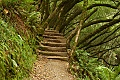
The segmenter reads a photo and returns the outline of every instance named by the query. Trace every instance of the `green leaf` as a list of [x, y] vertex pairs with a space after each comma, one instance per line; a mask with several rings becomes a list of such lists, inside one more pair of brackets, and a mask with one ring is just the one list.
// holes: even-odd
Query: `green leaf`
[[108, 68], [103, 66], [100, 66], [95, 69], [98, 71], [99, 77], [103, 80], [113, 80], [115, 76], [115, 73], [113, 72]]
[[18, 66], [15, 60], [12, 59], [13, 64], [15, 67], [19, 67]]
[[120, 74], [114, 79], [116, 80], [120, 80]]

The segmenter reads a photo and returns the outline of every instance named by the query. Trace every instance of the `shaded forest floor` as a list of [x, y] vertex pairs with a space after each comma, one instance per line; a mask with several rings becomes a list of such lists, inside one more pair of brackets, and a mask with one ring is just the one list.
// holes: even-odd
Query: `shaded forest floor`
[[69, 73], [67, 69], [68, 69], [68, 62], [59, 60], [52, 59], [48, 59], [44, 56], [39, 55], [38, 58], [34, 64], [34, 66], [31, 74], [29, 75], [31, 76], [30, 79], [31, 80], [75, 80], [74, 76]]

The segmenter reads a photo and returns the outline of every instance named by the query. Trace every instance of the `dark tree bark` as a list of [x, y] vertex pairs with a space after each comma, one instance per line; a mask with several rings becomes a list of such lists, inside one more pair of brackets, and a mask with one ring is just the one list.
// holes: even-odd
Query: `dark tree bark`
[[60, 15], [57, 21], [55, 26], [56, 28], [56, 30], [60, 31], [61, 27], [62, 26], [60, 26], [62, 22], [64, 23], [63, 20], [64, 22], [64, 18], [63, 18], [65, 15], [66, 14], [74, 7], [74, 5], [78, 3], [80, 1], [78, 0], [73, 0], [75, 1], [70, 0], [66, 5], [65, 4], [62, 10], [61, 9]]

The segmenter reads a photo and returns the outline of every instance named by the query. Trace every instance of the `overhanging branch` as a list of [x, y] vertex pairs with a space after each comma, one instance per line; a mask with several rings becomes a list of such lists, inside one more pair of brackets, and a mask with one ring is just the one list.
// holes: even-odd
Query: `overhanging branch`
[[[119, 47], [120, 44], [119, 44], [114, 47], [109, 48], [111, 49], [106, 49], [102, 50], [92, 53], [90, 53], [94, 55], [89, 56], [91, 57], [95, 57], [97, 54], [102, 53], [104, 53], [100, 55], [102, 56], [99, 57], [101, 57], [107, 52], [110, 50], [113, 50], [119, 48], [120, 46]], [[94, 53], [95, 53], [96, 54], [94, 54]]]
[[120, 22], [120, 18], [118, 18], [118, 19], [110, 21], [109, 23], [105, 24], [99, 28], [97, 29], [93, 32], [88, 35], [83, 39], [79, 42], [77, 46], [78, 46], [89, 39], [93, 36], [94, 36], [98, 33], [99, 33], [109, 27], [114, 25], [115, 24]]
[[[108, 43], [116, 38], [118, 38], [120, 35], [117, 35], [111, 38], [111, 39], [108, 39], [113, 34], [120, 29], [119, 25], [113, 32], [110, 32], [111, 33], [106, 36], [103, 40], [101, 40], [102, 41], [96, 44], [90, 45], [91, 42], [92, 42], [99, 37], [102, 36], [103, 34], [105, 34], [106, 31], [101, 34], [98, 35], [92, 39], [90, 41], [86, 43], [86, 45], [84, 45], [83, 47], [87, 46], [85, 49], [88, 49], [92, 47], [95, 47], [104, 44], [104, 43]], [[104, 40], [108, 39], [107, 41]], [[88, 45], [88, 46], [87, 46]]]
[[88, 10], [93, 8], [96, 7], [100, 6], [107, 7], [115, 9], [117, 9], [117, 7], [109, 4], [94, 4], [90, 5], [87, 9]]
[[105, 22], [109, 22], [113, 20], [114, 19], [101, 19], [99, 20], [95, 20], [84, 24], [82, 28], [83, 29], [90, 26], [94, 24]]

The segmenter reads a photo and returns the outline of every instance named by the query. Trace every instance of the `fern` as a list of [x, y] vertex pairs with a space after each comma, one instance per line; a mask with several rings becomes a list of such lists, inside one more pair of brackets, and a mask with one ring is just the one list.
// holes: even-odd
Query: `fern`
[[115, 73], [108, 68], [103, 66], [100, 66], [96, 68], [96, 72], [97, 71], [99, 76], [98, 77], [102, 80], [114, 80], [115, 76]]
[[116, 80], [120, 80], [120, 74], [114, 79]]
[[[33, 55], [34, 51], [33, 53], [33, 47], [26, 42], [25, 43], [26, 39], [24, 37], [18, 34], [17, 33], [14, 28], [14, 27], [11, 26], [7, 24], [7, 23], [0, 19], [0, 31], [1, 29], [0, 34], [0, 73], [1, 71], [0, 78], [2, 80], [22, 80], [23, 76], [28, 76], [28, 71], [31, 70], [33, 62], [35, 59], [35, 55]], [[30, 44], [34, 45], [34, 41], [33, 43]], [[29, 38], [28, 39], [30, 42]]]
[[[74, 58], [76, 58], [76, 61], [73, 62], [73, 66], [74, 66], [72, 70], [73, 70], [74, 74], [78, 77], [78, 80], [119, 80], [120, 78], [120, 74], [119, 76], [120, 70], [120, 66], [118, 66], [114, 68], [110, 69], [111, 68], [105, 67], [105, 66], [100, 63], [102, 62], [98, 62], [98, 58], [93, 58], [89, 57], [90, 54], [83, 50], [79, 50], [77, 49], [75, 54], [76, 54]], [[76, 65], [76, 69], [75, 67]]]

